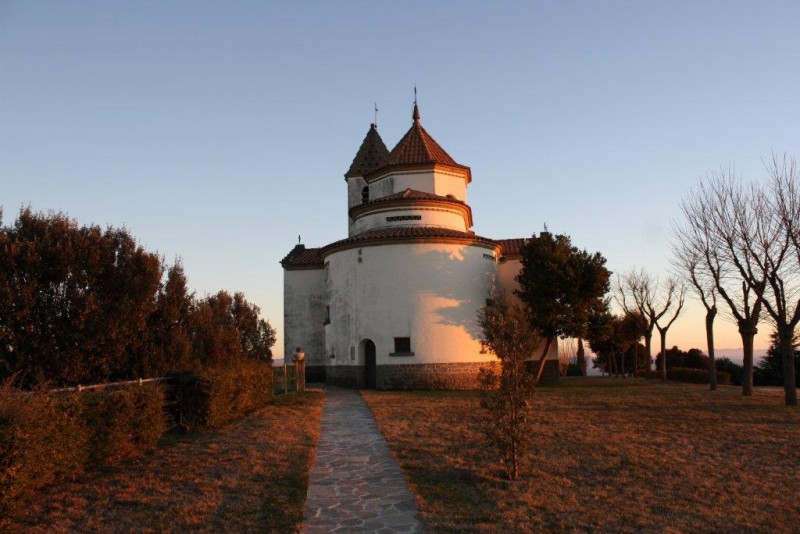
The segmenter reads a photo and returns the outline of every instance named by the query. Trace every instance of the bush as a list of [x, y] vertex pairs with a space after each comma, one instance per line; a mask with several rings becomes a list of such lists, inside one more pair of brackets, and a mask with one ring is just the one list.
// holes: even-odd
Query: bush
[[[706, 369], [688, 368], [675, 367], [677, 368], [667, 368], [667, 379], [670, 380], [688, 383], [709, 384], [710, 378], [709, 373]], [[730, 385], [730, 375], [726, 372], [717, 371], [717, 383], [720, 385]], [[647, 377], [651, 379], [660, 379], [662, 376], [660, 371], [650, 371], [648, 376], [648, 371], [637, 371], [637, 376], [643, 377]]]
[[567, 368], [566, 372], [566, 376], [570, 377], [573, 376], [583, 376], [583, 373], [580, 367], [577, 363], [570, 363]]
[[229, 421], [268, 404], [273, 395], [272, 370], [270, 364], [247, 361], [243, 361], [237, 365], [224, 368], [206, 368], [195, 374], [180, 376], [179, 384], [180, 423], [188, 428], [197, 426], [214, 428], [222, 426]]
[[165, 401], [164, 388], [158, 385], [149, 384], [141, 386], [137, 385], [80, 394], [84, 408], [84, 415], [90, 434], [90, 460], [93, 464], [104, 465], [117, 463], [125, 458], [139, 455], [154, 449], [167, 427], [165, 412]]
[[80, 399], [74, 396], [58, 398], [41, 391], [25, 392], [12, 388], [10, 381], [0, 386], [0, 527], [3, 519], [14, 513], [22, 499], [31, 495], [35, 490], [56, 481], [74, 478], [82, 473], [88, 458], [89, 432], [83, 419]]
[[729, 375], [731, 384], [736, 385], [742, 385], [742, 379], [743, 367], [726, 357], [714, 359], [718, 373], [723, 372]]
[[13, 388], [9, 381], [0, 387], [0, 518], [13, 514], [24, 500], [40, 488], [52, 483], [71, 479], [83, 473], [88, 466], [112, 464], [154, 448], [166, 428], [163, 388], [155, 385], [135, 386], [91, 392], [50, 394], [44, 391], [23, 391]]

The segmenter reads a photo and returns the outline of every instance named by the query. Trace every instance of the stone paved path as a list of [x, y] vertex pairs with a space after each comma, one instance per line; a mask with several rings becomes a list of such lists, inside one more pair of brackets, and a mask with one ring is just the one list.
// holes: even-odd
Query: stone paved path
[[305, 531], [309, 533], [334, 532], [424, 532], [424, 526], [418, 518], [418, 512], [402, 471], [390, 455], [385, 441], [379, 432], [371, 413], [358, 392], [326, 386], [321, 435], [315, 464], [311, 471], [304, 515]]

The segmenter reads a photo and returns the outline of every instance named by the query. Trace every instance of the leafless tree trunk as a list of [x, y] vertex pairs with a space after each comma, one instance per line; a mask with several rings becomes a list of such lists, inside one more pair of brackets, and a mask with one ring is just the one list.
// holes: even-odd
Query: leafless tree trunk
[[706, 310], [705, 323], [707, 346], [709, 381], [709, 388], [713, 391], [717, 389], [717, 379], [715, 355], [713, 325], [718, 312], [717, 305], [717, 292], [713, 279], [703, 267], [702, 259], [690, 240], [680, 239], [676, 244], [674, 252], [675, 258], [674, 263], [681, 276], [693, 285], [694, 291]]
[[578, 338], [577, 358], [577, 362], [583, 376], [587, 376], [587, 363], [585, 357], [585, 352], [583, 343], [583, 339]]
[[[667, 381], [666, 358], [666, 336], [669, 329], [672, 326], [682, 310], [685, 299], [685, 286], [673, 278], [669, 278], [666, 283], [664, 291], [663, 301], [665, 304], [663, 310], [655, 321], [656, 327], [660, 334], [662, 363], [661, 367], [662, 373], [662, 382]], [[666, 313], [671, 311], [671, 316], [663, 326], [658, 322], [665, 320]]]

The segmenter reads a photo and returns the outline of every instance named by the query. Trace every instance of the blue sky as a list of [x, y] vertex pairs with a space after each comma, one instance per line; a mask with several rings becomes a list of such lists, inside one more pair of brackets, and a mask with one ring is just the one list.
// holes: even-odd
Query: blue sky
[[[744, 176], [759, 180], [764, 175], [761, 159], [773, 151], [800, 154], [800, 72], [800, 4], [793, 2], [505, 2], [500, 7], [486, 2], [20, 2], [0, 0], [0, 201], [8, 224], [22, 206], [65, 212], [80, 222], [127, 227], [147, 248], [184, 263], [190, 286], [200, 295], [222, 289], [244, 292], [279, 330], [282, 325], [282, 272], [278, 263], [301, 234], [307, 246], [320, 246], [345, 236], [347, 227], [344, 175], [373, 117], [373, 102], [379, 103], [378, 128], [390, 149], [409, 127], [414, 84], [418, 86], [423, 125], [457, 161], [473, 168], [469, 193], [477, 234], [499, 238], [524, 237], [543, 228], [571, 235], [575, 245], [602, 252], [615, 273], [638, 265], [662, 275], [670, 263], [671, 220], [678, 217], [679, 201], [704, 173], [733, 161]], [[705, 347], [701, 311], [693, 304], [669, 334], [668, 345]], [[719, 321], [718, 347], [740, 347], [735, 328]], [[769, 326], [763, 325], [759, 345], [764, 347]]]

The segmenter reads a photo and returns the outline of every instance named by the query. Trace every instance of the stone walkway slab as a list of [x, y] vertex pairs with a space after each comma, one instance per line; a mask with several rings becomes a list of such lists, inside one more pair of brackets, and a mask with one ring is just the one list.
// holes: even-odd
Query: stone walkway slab
[[392, 458], [371, 413], [357, 391], [326, 386], [321, 433], [315, 464], [311, 471], [304, 515], [305, 531], [309, 533], [345, 532], [412, 533], [424, 532], [424, 526], [418, 518], [418, 511], [402, 471]]

